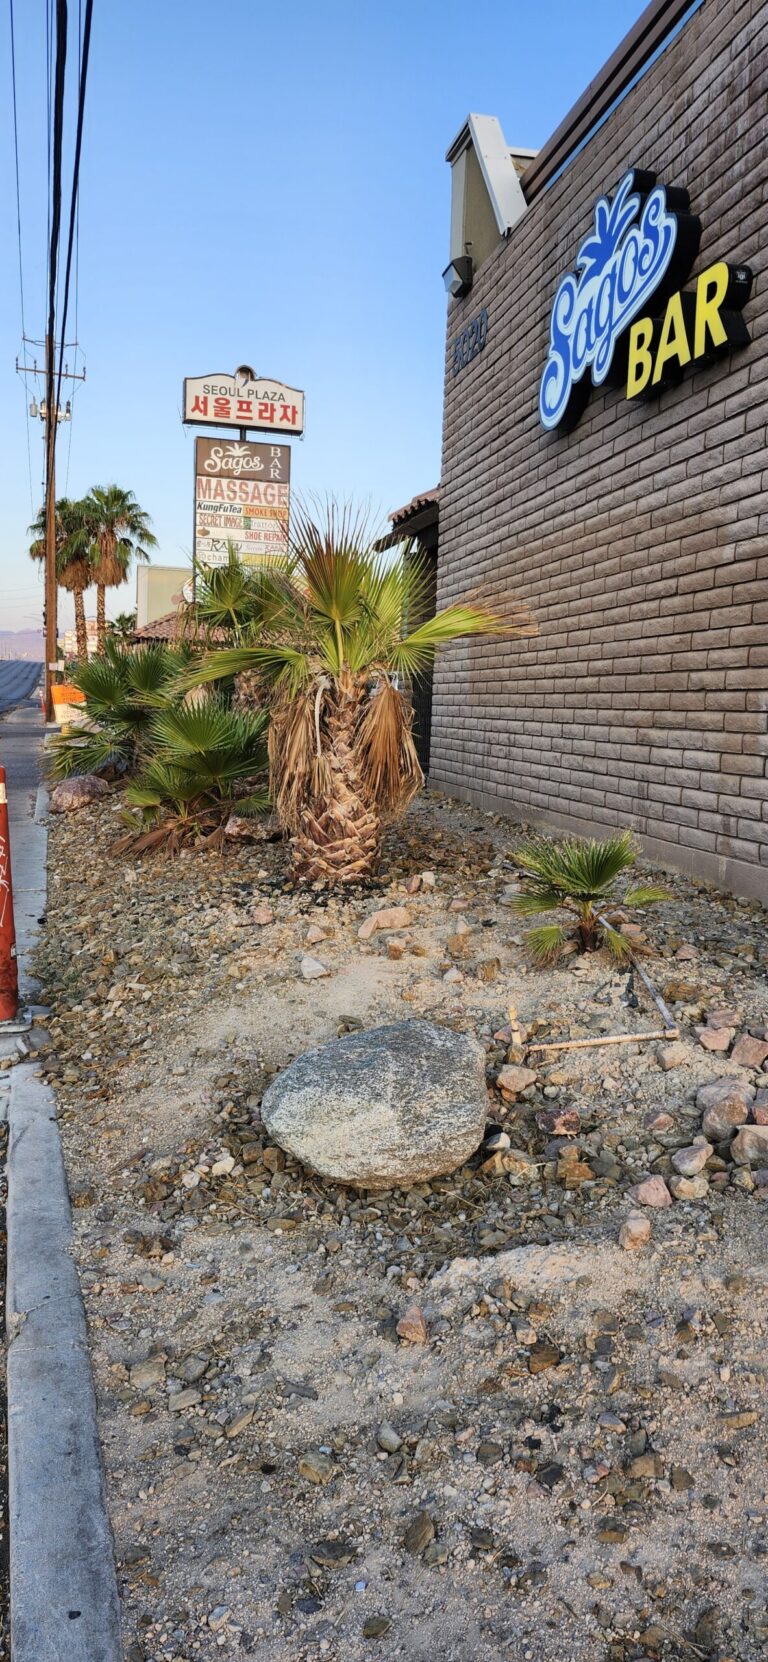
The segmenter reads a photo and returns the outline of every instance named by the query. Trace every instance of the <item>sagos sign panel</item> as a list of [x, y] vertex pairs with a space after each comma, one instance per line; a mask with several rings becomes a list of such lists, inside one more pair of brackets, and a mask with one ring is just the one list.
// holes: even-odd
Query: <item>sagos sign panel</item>
[[241, 563], [248, 566], [286, 553], [288, 545], [290, 500], [290, 447], [283, 445], [200, 438], [195, 442], [195, 523], [194, 546], [196, 563], [219, 567], [227, 563], [229, 544], [233, 545]]

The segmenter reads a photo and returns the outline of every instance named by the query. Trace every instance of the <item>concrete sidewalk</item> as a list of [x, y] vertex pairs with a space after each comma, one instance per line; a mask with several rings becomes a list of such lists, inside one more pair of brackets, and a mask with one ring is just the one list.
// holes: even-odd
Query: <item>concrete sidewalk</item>
[[[7, 1286], [9, 1490], [11, 1587], [11, 1645], [14, 1662], [121, 1662], [120, 1613], [112, 1538], [107, 1512], [84, 1308], [76, 1269], [71, 1257], [71, 1213], [54, 1097], [33, 1060], [15, 1066], [10, 1073], [8, 1180], [8, 1282]], [[0, 724], [0, 758], [7, 771], [20, 988], [24, 999], [35, 995], [29, 959], [45, 910], [47, 833], [44, 792], [38, 789], [38, 754], [44, 731], [39, 706], [29, 699]], [[0, 1041], [7, 1055], [11, 1040]]]

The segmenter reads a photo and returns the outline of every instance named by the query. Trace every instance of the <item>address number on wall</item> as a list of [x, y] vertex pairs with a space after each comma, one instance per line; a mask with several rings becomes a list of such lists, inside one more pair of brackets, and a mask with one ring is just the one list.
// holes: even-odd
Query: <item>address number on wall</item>
[[455, 339], [453, 345], [452, 376], [456, 377], [483, 349], [486, 343], [488, 328], [488, 311], [484, 307], [481, 312], [463, 329]]

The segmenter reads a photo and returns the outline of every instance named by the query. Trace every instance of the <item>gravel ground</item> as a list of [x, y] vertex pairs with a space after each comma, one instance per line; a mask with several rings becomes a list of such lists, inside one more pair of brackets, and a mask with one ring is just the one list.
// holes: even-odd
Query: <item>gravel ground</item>
[[[133, 864], [110, 857], [119, 804], [111, 799], [51, 826], [48, 932], [37, 965], [55, 1012], [43, 1065], [57, 1088], [93, 1357], [130, 1662], [252, 1657], [264, 1662], [375, 1658], [621, 1662], [660, 1657], [754, 1662], [768, 1641], [766, 1422], [765, 1179], [715, 1148], [700, 1197], [649, 1210], [651, 1244], [633, 1253], [617, 1245], [633, 1186], [650, 1174], [675, 1181], [671, 1158], [701, 1130], [696, 1089], [726, 1073], [759, 1090], [768, 1075], [701, 1047], [696, 1026], [719, 1005], [731, 1005], [735, 1034], [761, 1035], [767, 1023], [765, 913], [679, 878], [648, 923], [650, 976], [673, 1003], [682, 1046], [666, 1072], [656, 1042], [531, 1056], [534, 1080], [502, 1093], [497, 1073], [526, 1059], [508, 1030], [510, 1001], [530, 1040], [656, 1029], [659, 1015], [640, 988], [598, 955], [543, 973], [527, 966], [520, 921], [509, 909], [516, 827], [427, 796], [388, 841], [381, 880], [342, 899], [289, 889], [283, 845], [266, 839], [215, 855]], [[478, 1155], [454, 1176], [371, 1197], [313, 1178], [269, 1143], [258, 1113], [264, 1086], [295, 1054], [353, 1028], [419, 1014], [480, 1036], [488, 1056], [489, 1118], [510, 1134], [507, 1164]], [[360, 923], [380, 904], [409, 907], [408, 926], [359, 942]], [[303, 955], [319, 959], [329, 974], [304, 981]]]

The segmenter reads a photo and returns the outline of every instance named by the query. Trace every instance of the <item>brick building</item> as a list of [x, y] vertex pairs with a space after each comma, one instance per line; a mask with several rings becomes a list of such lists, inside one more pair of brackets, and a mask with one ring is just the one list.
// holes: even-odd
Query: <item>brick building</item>
[[[434, 674], [430, 782], [451, 794], [550, 828], [593, 834], [630, 825], [652, 856], [748, 895], [768, 901], [768, 318], [764, 251], [768, 235], [768, 0], [655, 0], [542, 152], [509, 150], [494, 119], [472, 116], [447, 155], [453, 170], [452, 232], [437, 577], [439, 606], [479, 588], [498, 602], [510, 591], [528, 601], [540, 625], [536, 638], [456, 643], [439, 660]], [[638, 226], [656, 178], [678, 230], [678, 254], [646, 305], [649, 373], [661, 338], [664, 374], [647, 396], [627, 397], [629, 327], [617, 330], [610, 378], [586, 368], [560, 425], [544, 425], [539, 401], [555, 295], [586, 237], [600, 229], [597, 198], [616, 203], [619, 184], [632, 168]], [[697, 276], [724, 261], [730, 266], [728, 294], [716, 300], [729, 336], [725, 348], [713, 315], [693, 341]]]

